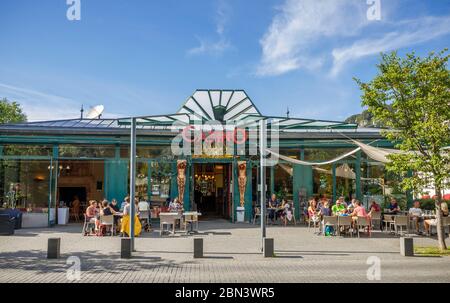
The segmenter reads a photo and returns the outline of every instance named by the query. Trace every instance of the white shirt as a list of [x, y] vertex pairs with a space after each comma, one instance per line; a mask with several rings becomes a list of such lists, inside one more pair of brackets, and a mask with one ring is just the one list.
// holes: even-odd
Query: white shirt
[[422, 211], [420, 208], [413, 208], [415, 207], [409, 209], [409, 214], [414, 216], [418, 216], [418, 217], [422, 215], [423, 212]]

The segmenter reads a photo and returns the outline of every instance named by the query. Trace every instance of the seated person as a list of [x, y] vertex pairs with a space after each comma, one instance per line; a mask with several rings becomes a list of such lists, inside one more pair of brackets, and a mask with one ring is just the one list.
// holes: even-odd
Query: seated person
[[318, 216], [316, 207], [317, 203], [313, 198], [311, 201], [310, 199], [310, 205], [308, 208], [308, 215], [310, 222], [313, 222], [314, 224], [315, 225], [320, 222], [320, 217]]
[[150, 209], [149, 203], [146, 201], [141, 201], [138, 203], [138, 207], [139, 211], [149, 211]]
[[370, 205], [369, 208], [369, 213], [376, 212], [381, 212], [381, 208], [380, 205], [377, 204], [376, 201], [372, 200]]
[[348, 205], [346, 201], [345, 203], [345, 198], [342, 196], [341, 195], [338, 199], [342, 205], [344, 205], [347, 209]]
[[286, 213], [286, 208], [289, 208], [289, 203], [286, 202], [286, 200], [282, 199], [281, 204], [276, 210], [276, 218], [284, 219], [284, 217]]
[[347, 211], [348, 213], [352, 213], [355, 208], [356, 208], [356, 199], [353, 198], [351, 201], [351, 202], [347, 207]]
[[270, 219], [272, 223], [274, 223], [276, 218], [276, 209], [278, 208], [279, 204], [279, 202], [275, 194], [272, 194], [270, 199], [268, 200], [267, 207], [269, 219]]
[[[126, 235], [129, 236], [130, 234], [130, 219], [131, 206], [128, 202], [126, 206], [124, 206], [122, 221], [121, 224], [121, 231], [122, 235]], [[134, 219], [134, 232], [135, 236], [139, 236], [141, 232], [142, 226], [139, 219], [138, 214], [137, 210]], [[136, 198], [135, 203], [136, 209], [137, 209], [138, 201]]]
[[353, 221], [353, 227], [356, 228], [358, 217], [361, 217], [368, 218], [368, 215], [364, 206], [362, 206], [360, 201], [355, 199], [354, 203], [355, 205], [355, 207], [353, 211], [349, 216], [351, 216]]
[[340, 200], [337, 200], [335, 205], [332, 206], [332, 211], [333, 215], [338, 216], [346, 213], [346, 209], [344, 205], [342, 204]]
[[103, 200], [102, 203], [102, 208], [100, 212], [100, 215], [105, 216], [109, 216], [114, 214], [115, 212], [110, 206], [107, 200]]
[[357, 219], [357, 217], [368, 217], [368, 215], [364, 206], [362, 206], [360, 201], [355, 199], [354, 203], [355, 205], [355, 207], [353, 211], [350, 215], [351, 216], [355, 219]]
[[[283, 203], [283, 210], [284, 208], [283, 214], [283, 218], [288, 220], [291, 221], [293, 217], [293, 208], [291, 204], [292, 203], [287, 202], [286, 203]], [[284, 200], [282, 201], [284, 202]]]
[[179, 202], [178, 198], [175, 198], [169, 205], [169, 212], [177, 212], [182, 211], [182, 207], [180, 202]]
[[[424, 220], [424, 227], [427, 234], [431, 233], [430, 232], [430, 226], [436, 226], [437, 224], [437, 219], [426, 219], [428, 220]], [[448, 217], [449, 215], [449, 211], [448, 206], [446, 202], [441, 202], [441, 209], [443, 217]]]
[[395, 198], [392, 198], [388, 207], [388, 213], [390, 214], [394, 214], [394, 215], [398, 213], [399, 211], [400, 213], [400, 208]]
[[127, 197], [125, 197], [124, 201], [123, 201], [119, 210], [121, 211], [119, 212], [124, 212], [124, 210], [127, 205], [129, 205], [130, 201], [130, 199], [127, 195]]
[[323, 217], [324, 216], [332, 216], [332, 211], [329, 206], [330, 202], [327, 200], [326, 202], [325, 200], [322, 206], [319, 211], [319, 216]]
[[119, 212], [120, 210], [120, 209], [117, 204], [117, 200], [116, 199], [112, 199], [111, 204], [110, 202], [110, 206], [115, 212]]
[[416, 230], [417, 234], [421, 233], [420, 232], [420, 228], [419, 224], [423, 221], [423, 216], [422, 218], [423, 212], [420, 207], [420, 203], [419, 201], [415, 201], [414, 203], [414, 207], [410, 208], [409, 211], [409, 215], [411, 219], [415, 222]]
[[89, 205], [86, 210], [86, 216], [90, 223], [95, 223], [96, 218], [98, 217], [98, 213], [97, 202], [96, 200], [90, 200], [89, 203]]
[[322, 217], [327, 216], [332, 216], [332, 211], [328, 204], [330, 204], [328, 200], [326, 201], [324, 201], [323, 204], [320, 209], [318, 215], [322, 220], [321, 222], [322, 228], [322, 232], [324, 232], [325, 234], [324, 218]]

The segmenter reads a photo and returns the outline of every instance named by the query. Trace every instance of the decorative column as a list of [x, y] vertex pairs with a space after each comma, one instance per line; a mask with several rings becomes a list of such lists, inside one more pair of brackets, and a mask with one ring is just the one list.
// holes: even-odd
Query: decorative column
[[245, 220], [245, 206], [244, 208], [245, 200], [245, 195], [247, 180], [247, 165], [246, 161], [239, 161], [237, 162], [238, 172], [238, 178], [239, 198], [239, 202], [240, 206], [238, 207], [237, 208], [237, 222], [244, 222]]
[[185, 160], [177, 160], [177, 178], [178, 198], [179, 201], [183, 206], [184, 202], [184, 196], [186, 181], [186, 171], [187, 161]]

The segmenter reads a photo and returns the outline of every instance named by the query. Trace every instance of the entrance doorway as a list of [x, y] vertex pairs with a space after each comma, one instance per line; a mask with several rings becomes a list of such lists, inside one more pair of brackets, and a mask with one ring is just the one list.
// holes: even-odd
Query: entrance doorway
[[194, 202], [198, 211], [202, 213], [202, 218], [230, 218], [231, 214], [231, 194], [230, 190], [231, 178], [231, 165], [222, 163], [198, 163], [194, 165]]
[[75, 198], [76, 196], [80, 202], [86, 202], [87, 196], [86, 188], [84, 187], [59, 187], [59, 201], [63, 201], [67, 206], [72, 206], [71, 204]]

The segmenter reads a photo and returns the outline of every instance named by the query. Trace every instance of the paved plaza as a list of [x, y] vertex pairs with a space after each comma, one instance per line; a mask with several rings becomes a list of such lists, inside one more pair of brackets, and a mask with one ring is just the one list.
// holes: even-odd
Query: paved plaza
[[[99, 282], [159, 282], [163, 283], [178, 282], [369, 282], [367, 272], [374, 282], [450, 282], [450, 257], [402, 257], [399, 252], [399, 238], [379, 232], [374, 232], [372, 238], [326, 237], [316, 235], [305, 226], [271, 226], [267, 228], [268, 237], [274, 238], [276, 258], [265, 258], [259, 253], [260, 241], [260, 230], [258, 225], [240, 224], [232, 224], [222, 220], [200, 221], [200, 234], [196, 236], [204, 239], [205, 259], [193, 259], [193, 236], [178, 235], [160, 238], [157, 230], [136, 239], [136, 252], [131, 260], [120, 259], [120, 237], [83, 237], [80, 232], [82, 226], [78, 224], [42, 229], [27, 229], [17, 230], [15, 236], [0, 236], [0, 282], [70, 282], [67, 273], [73, 264], [67, 264], [67, 258], [77, 256], [81, 262], [80, 283]], [[47, 237], [61, 237], [61, 258], [57, 260], [46, 260]], [[436, 245], [436, 240], [423, 237], [415, 237], [414, 243], [419, 246]], [[370, 270], [373, 260], [380, 260], [380, 281]]]

